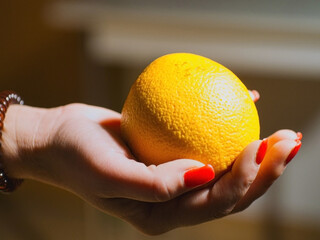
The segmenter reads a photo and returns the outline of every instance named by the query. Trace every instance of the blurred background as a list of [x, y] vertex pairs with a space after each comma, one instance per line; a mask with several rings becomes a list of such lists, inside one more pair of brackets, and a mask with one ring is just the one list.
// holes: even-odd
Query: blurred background
[[33, 0], [25, 1], [12, 0], [0, 2], [0, 79], [1, 89], [12, 89], [18, 91], [29, 105], [47, 108], [77, 102], [93, 104], [120, 111], [131, 84], [148, 63], [157, 57], [172, 52], [190, 52], [206, 56], [225, 65], [238, 75], [248, 88], [260, 90], [261, 98], [257, 105], [261, 121], [262, 138], [281, 128], [289, 128], [304, 133], [303, 145], [298, 155], [288, 167], [285, 173], [272, 187], [269, 192], [242, 213], [219, 220], [192, 227], [178, 229], [157, 237], [144, 236], [122, 221], [101, 213], [71, 194], [44, 184], [28, 181], [13, 195], [0, 195], [0, 227], [1, 239], [84, 239], [209, 239], [320, 239], [320, 196], [319, 183], [320, 160], [320, 5], [319, 1], [313, 0], [226, 1], [192, 0], [187, 1], [113, 0], [104, 1], [92, 0], [73, 1]]

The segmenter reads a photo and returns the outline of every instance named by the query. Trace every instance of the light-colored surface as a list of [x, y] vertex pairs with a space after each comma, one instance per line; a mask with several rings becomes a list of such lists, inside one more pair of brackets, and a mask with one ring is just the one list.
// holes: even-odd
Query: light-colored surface
[[209, 57], [224, 64], [233, 69], [245, 69], [252, 72], [276, 72], [284, 75], [313, 77], [320, 75], [320, 17], [316, 15], [272, 14], [266, 12], [226, 11], [226, 9], [212, 11], [212, 9], [187, 9], [171, 8], [165, 9], [139, 6], [123, 6], [107, 4], [98, 1], [92, 3], [87, 1], [74, 4], [58, 4], [48, 10], [48, 19], [56, 26], [81, 29], [88, 33], [87, 47], [90, 54], [101, 61], [106, 62], [118, 62], [130, 64], [144, 64], [157, 57], [169, 52], [192, 52]]

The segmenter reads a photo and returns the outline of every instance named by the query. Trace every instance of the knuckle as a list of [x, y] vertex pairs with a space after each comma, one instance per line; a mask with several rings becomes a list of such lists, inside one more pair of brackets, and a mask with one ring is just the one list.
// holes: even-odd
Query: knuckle
[[234, 176], [234, 178], [233, 182], [234, 182], [230, 195], [232, 195], [234, 200], [235, 201], [236, 201], [242, 198], [246, 193], [254, 181], [256, 176], [256, 172], [254, 171], [246, 171], [248, 172], [243, 172]]
[[216, 200], [212, 205], [212, 209], [209, 217], [212, 219], [218, 219], [226, 216], [230, 214], [238, 201], [240, 200], [239, 195], [235, 189], [234, 188], [230, 188], [226, 189], [227, 188], [221, 188], [220, 191], [216, 192], [216, 196], [214, 197]]
[[151, 186], [153, 191], [153, 199], [157, 202], [162, 202], [170, 200], [172, 197], [172, 195], [167, 183], [164, 177], [160, 175], [159, 174], [157, 171], [157, 166], [153, 165], [148, 166], [148, 168], [150, 171], [153, 177]]
[[238, 202], [238, 201], [242, 199], [245, 195], [250, 187], [254, 181], [254, 178], [249, 176], [246, 177], [242, 178], [236, 183], [231, 194], [233, 196], [231, 197], [234, 207]]
[[218, 195], [222, 196], [222, 198], [218, 198], [217, 202], [215, 202], [214, 207], [210, 213], [211, 217], [211, 218], [216, 219], [224, 217], [230, 214], [234, 211], [234, 209], [238, 203], [243, 197], [253, 182], [255, 180], [251, 177], [249, 176], [247, 177], [239, 178], [238, 177], [236, 182], [232, 185], [232, 187], [225, 188], [225, 186], [221, 188], [218, 194]]
[[243, 180], [239, 181], [239, 185], [238, 188], [240, 191], [239, 195], [243, 195], [250, 187], [252, 184], [254, 180], [254, 178], [250, 176], [248, 176], [246, 177], [241, 179]]
[[171, 194], [169, 189], [165, 181], [165, 180], [158, 176], [155, 176], [153, 182], [153, 191], [154, 199], [158, 202], [162, 202], [167, 201], [171, 199]]

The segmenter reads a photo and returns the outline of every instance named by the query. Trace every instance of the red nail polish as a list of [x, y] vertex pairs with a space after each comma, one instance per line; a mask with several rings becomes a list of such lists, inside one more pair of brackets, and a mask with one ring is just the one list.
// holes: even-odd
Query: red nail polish
[[260, 145], [256, 155], [256, 162], [258, 165], [262, 162], [267, 150], [268, 144], [268, 138], [264, 138], [266, 139], [263, 139]]
[[297, 138], [295, 139], [298, 143], [299, 140], [300, 142], [303, 136], [301, 132], [297, 132]]
[[205, 166], [199, 168], [195, 168], [188, 171], [184, 174], [184, 177], [185, 185], [190, 188], [202, 185], [206, 183], [207, 183], [213, 179], [214, 179], [215, 175], [213, 168], [209, 165], [205, 165]]
[[285, 165], [287, 165], [295, 156], [301, 147], [302, 144], [300, 140], [296, 140], [297, 142], [296, 146], [292, 149], [285, 162]]
[[254, 90], [252, 90], [252, 93], [254, 97], [254, 102], [258, 101], [260, 97], [260, 95], [258, 91]]

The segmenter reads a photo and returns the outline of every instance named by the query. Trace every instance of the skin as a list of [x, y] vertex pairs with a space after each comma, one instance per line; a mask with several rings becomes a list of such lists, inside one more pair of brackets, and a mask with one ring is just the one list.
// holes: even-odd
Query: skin
[[255, 161], [261, 139], [248, 145], [238, 157], [230, 170], [223, 175], [202, 186], [191, 188], [184, 185], [184, 173], [192, 168], [204, 166], [199, 161], [188, 159], [179, 159], [156, 166], [148, 166], [137, 161], [123, 142], [120, 133], [120, 114], [107, 109], [81, 104], [71, 104], [65, 106], [49, 109], [44, 109], [27, 106], [11, 105], [7, 111], [2, 139], [3, 163], [9, 176], [16, 178], [30, 179], [50, 184], [66, 190], [72, 192], [102, 211], [120, 218], [130, 223], [143, 232], [152, 235], [160, 234], [181, 226], [193, 225], [223, 217], [244, 210], [254, 201], [265, 193], [272, 184], [284, 171], [286, 167], [285, 160], [296, 145], [297, 134], [290, 130], [281, 130], [269, 136], [267, 152], [263, 161], [259, 166]]

